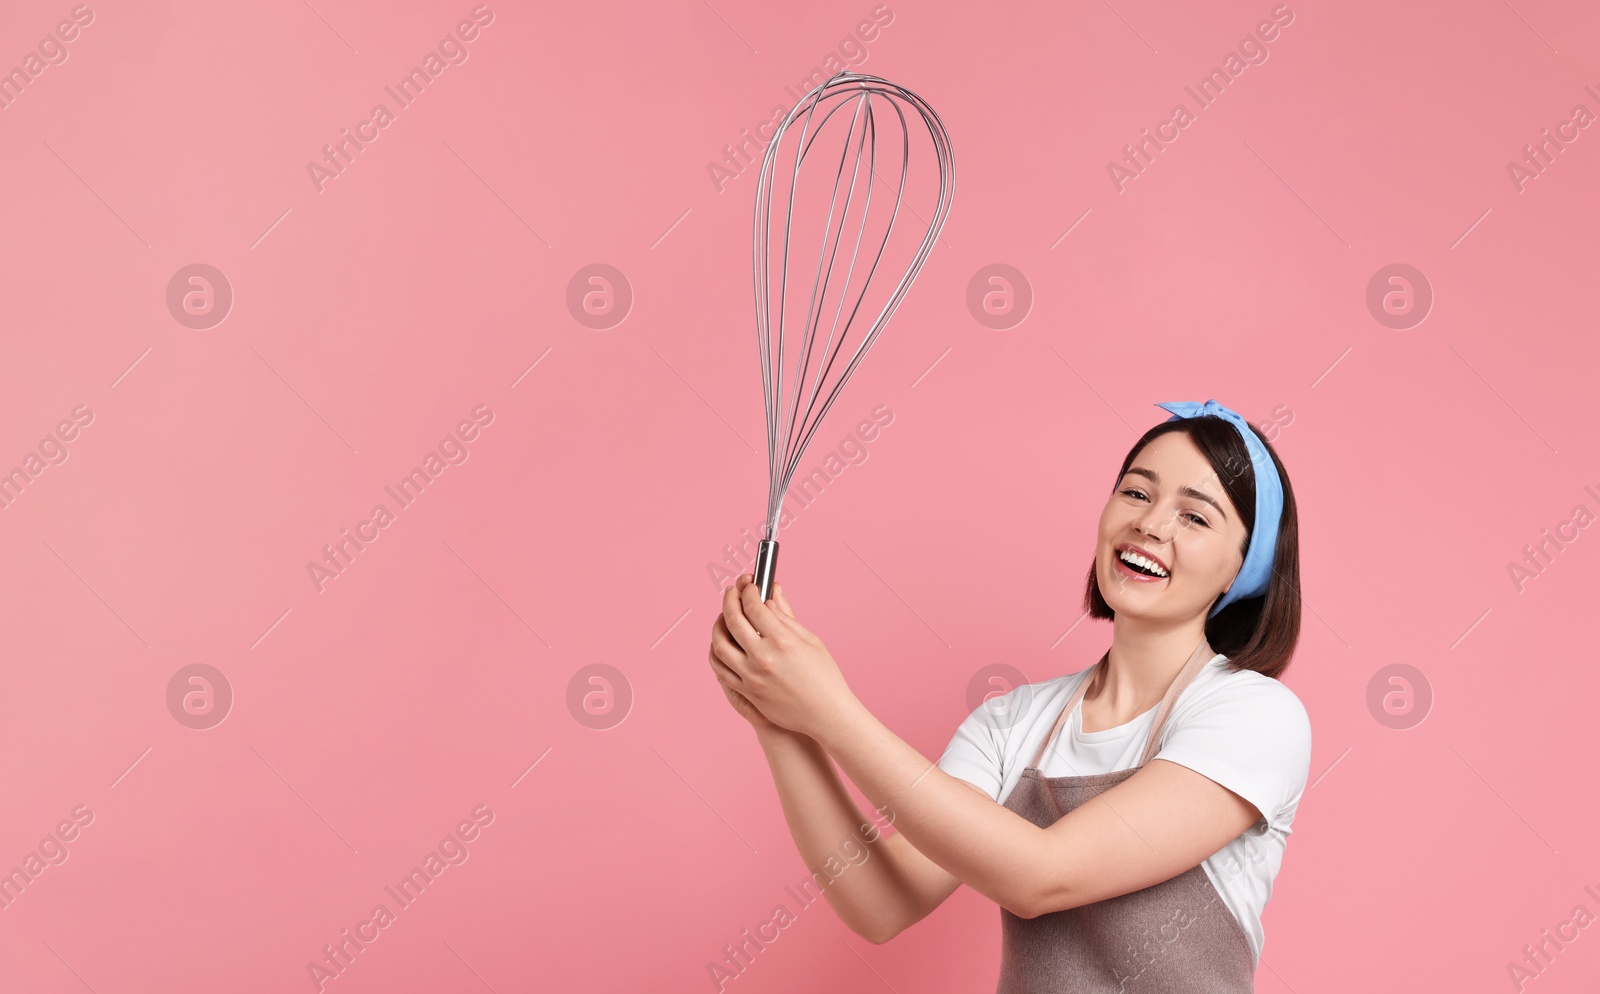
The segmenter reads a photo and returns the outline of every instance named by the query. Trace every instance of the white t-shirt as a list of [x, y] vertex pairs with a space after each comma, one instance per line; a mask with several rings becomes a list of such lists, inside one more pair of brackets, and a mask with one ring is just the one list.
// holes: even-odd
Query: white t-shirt
[[[1257, 965], [1265, 940], [1260, 920], [1282, 861], [1292, 823], [1308, 777], [1311, 747], [1310, 719], [1298, 697], [1281, 682], [1251, 670], [1230, 671], [1220, 652], [1203, 666], [1175, 704], [1162, 732], [1160, 745], [1153, 757], [1183, 765], [1234, 791], [1257, 807], [1264, 817], [1200, 865], [1247, 936]], [[1019, 687], [980, 706], [962, 722], [937, 765], [946, 773], [975, 784], [1002, 805], [1079, 684], [1094, 668]], [[1049, 778], [1114, 772], [1134, 767], [1141, 757], [1158, 706], [1119, 726], [1084, 734], [1079, 704], [1064, 723], [1057, 739], [1042, 759], [1041, 773]]]

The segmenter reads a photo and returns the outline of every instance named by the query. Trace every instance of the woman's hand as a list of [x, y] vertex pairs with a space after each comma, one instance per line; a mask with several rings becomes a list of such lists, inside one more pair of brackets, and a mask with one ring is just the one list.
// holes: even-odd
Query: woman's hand
[[[719, 672], [716, 677], [727, 699], [736, 712], [751, 724], [758, 734], [776, 731], [786, 731], [770, 721], [742, 694], [730, 686], [728, 680]], [[714, 670], [720, 668], [726, 670], [717, 660], [714, 647], [708, 654]]]
[[[758, 733], [777, 731], [788, 731], [774, 724], [741, 693], [729, 684], [738, 682], [736, 675], [718, 659], [716, 652], [716, 637], [719, 629], [726, 634], [726, 627], [720, 613], [713, 624], [713, 640], [708, 655], [708, 660], [727, 699], [737, 713], [751, 723]], [[769, 602], [774, 604], [792, 619], [793, 611], [782, 593], [781, 586], [775, 582]], [[736, 581], [736, 589], [748, 582], [742, 575]]]
[[724, 591], [722, 612], [713, 624], [710, 661], [731, 704], [761, 730], [762, 726], [746, 711], [746, 705], [769, 724], [814, 737], [822, 724], [854, 699], [838, 667], [821, 640], [798, 622], [779, 585], [774, 586], [772, 598], [764, 604], [750, 574], [745, 574]]

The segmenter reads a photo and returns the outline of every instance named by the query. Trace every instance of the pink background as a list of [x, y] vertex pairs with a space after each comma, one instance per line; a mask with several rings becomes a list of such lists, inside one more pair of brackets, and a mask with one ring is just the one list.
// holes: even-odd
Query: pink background
[[[805, 877], [752, 732], [724, 701], [704, 657], [720, 591], [709, 565], [761, 520], [767, 468], [749, 278], [754, 168], [716, 188], [706, 169], [873, 14], [873, 2], [490, 4], [493, 22], [320, 193], [305, 171], [473, 9], [462, 2], [92, 3], [93, 19], [1, 114], [4, 348], [0, 371], [0, 470], [19, 465], [81, 404], [94, 418], [2, 513], [0, 868], [19, 864], [80, 805], [94, 818], [0, 916], [6, 991], [312, 991], [306, 967], [480, 804], [495, 816], [450, 868], [326, 989], [344, 991], [715, 990], [705, 970]], [[1519, 192], [1506, 167], [1600, 90], [1600, 14], [1579, 3], [1386, 4], [1291, 0], [1292, 20], [1215, 104], [1199, 111], [1185, 92], [1272, 14], [1273, 3], [891, 3], [858, 68], [910, 86], [940, 111], [954, 142], [959, 181], [944, 241], [806, 454], [808, 472], [879, 404], [894, 420], [785, 535], [779, 577], [867, 706], [931, 760], [966, 714], [972, 674], [1002, 662], [1038, 681], [1094, 662], [1110, 628], [1079, 621], [1082, 578], [1109, 475], [1164, 401], [1218, 399], [1276, 433], [1300, 503], [1306, 624], [1287, 682], [1314, 721], [1313, 773], [1266, 919], [1259, 991], [1514, 991], [1505, 966], [1600, 890], [1593, 758], [1595, 534], [1584, 531], [1519, 591], [1507, 567], [1582, 506], [1600, 513], [1593, 326], [1600, 135], [1589, 127]], [[762, 992], [992, 990], [1000, 951], [996, 906], [964, 887], [930, 918], [884, 947], [857, 938], [819, 901], [728, 987]], [[306, 570], [480, 404], [494, 414], [468, 450], [319, 592]], [[593, 262], [621, 269], [635, 296], [624, 322], [592, 330], [567, 309], [567, 282]], [[224, 322], [192, 330], [167, 310], [167, 283], [193, 262], [219, 268], [235, 293]], [[1035, 300], [1020, 325], [994, 331], [968, 312], [968, 281], [996, 262], [1024, 272]], [[226, 720], [202, 731], [177, 722], [165, 699], [175, 673], [195, 663], [219, 669], [234, 694]], [[1391, 330], [1367, 308], [1367, 284], [1393, 262], [1420, 269], [1435, 295], [1426, 321]], [[1397, 662], [1418, 668], [1434, 696], [1425, 722], [1386, 728], [1366, 704], [1373, 675]], [[568, 682], [596, 662], [621, 671], [633, 703], [614, 728], [586, 728], [568, 707]], [[0, 69], [20, 63], [75, 5], [27, 0], [0, 8]], [[1182, 101], [1197, 119], [1119, 194], [1106, 166]], [[1600, 934], [1589, 930], [1555, 956], [1540, 994], [1594, 989]]]

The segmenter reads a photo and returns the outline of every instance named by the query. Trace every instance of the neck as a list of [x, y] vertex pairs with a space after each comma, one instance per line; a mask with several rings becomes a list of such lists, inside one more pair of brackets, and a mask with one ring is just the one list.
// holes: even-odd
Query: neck
[[1092, 699], [1103, 711], [1126, 721], [1156, 706], [1194, 652], [1205, 639], [1203, 621], [1177, 628], [1154, 628], [1119, 618], [1114, 618], [1114, 633], [1105, 670], [1095, 685], [1086, 690], [1085, 699]]

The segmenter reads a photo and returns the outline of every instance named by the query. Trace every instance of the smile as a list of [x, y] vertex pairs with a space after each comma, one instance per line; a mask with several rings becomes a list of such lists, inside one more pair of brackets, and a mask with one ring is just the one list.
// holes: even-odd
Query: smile
[[1169, 578], [1170, 573], [1160, 561], [1139, 552], [1135, 547], [1124, 545], [1114, 550], [1115, 562], [1118, 572], [1138, 580], [1150, 582]]

